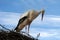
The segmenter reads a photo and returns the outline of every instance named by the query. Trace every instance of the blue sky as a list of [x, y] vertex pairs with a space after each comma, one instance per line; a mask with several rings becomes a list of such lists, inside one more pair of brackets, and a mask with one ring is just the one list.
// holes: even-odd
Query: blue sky
[[37, 34], [40, 33], [40, 35], [39, 39], [42, 40], [60, 40], [60, 0], [0, 0], [0, 24], [4, 25], [8, 28], [12, 30], [13, 29], [14, 29], [17, 24], [20, 17], [20, 15], [21, 15], [25, 12], [29, 10], [33, 10], [31, 9], [37, 10], [41, 10], [43, 7], [45, 10], [44, 20], [41, 22], [40, 18], [41, 20], [41, 15], [38, 16], [32, 23], [30, 29], [30, 34], [35, 37], [36, 37]]

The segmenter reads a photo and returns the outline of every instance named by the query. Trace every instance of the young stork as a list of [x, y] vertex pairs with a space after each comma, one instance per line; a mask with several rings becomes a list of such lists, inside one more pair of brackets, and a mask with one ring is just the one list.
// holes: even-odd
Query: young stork
[[15, 28], [16, 32], [18, 32], [22, 30], [22, 29], [28, 25], [28, 34], [29, 32], [30, 25], [34, 19], [38, 16], [40, 15], [38, 14], [42, 14], [42, 16], [41, 20], [43, 20], [43, 16], [45, 11], [44, 9], [40, 11], [39, 12], [34, 10], [31, 10], [22, 15], [20, 19], [19, 20], [17, 27]]

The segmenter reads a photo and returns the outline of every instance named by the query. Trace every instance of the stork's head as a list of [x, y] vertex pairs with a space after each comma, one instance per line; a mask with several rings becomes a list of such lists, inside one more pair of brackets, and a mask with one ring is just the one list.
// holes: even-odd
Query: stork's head
[[45, 10], [43, 8], [40, 12], [42, 13], [42, 17], [41, 20], [43, 20], [43, 18]]

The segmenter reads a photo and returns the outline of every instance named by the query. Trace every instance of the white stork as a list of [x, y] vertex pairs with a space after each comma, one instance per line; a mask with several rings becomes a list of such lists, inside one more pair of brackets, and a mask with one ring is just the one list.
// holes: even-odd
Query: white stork
[[29, 34], [29, 30], [31, 22], [38, 16], [40, 16], [38, 15], [42, 13], [42, 17], [41, 20], [43, 20], [43, 16], [45, 11], [44, 9], [40, 11], [39, 12], [34, 10], [31, 10], [22, 15], [19, 20], [17, 27], [15, 28], [16, 32], [18, 32], [22, 30], [22, 29], [28, 25], [28, 32]]

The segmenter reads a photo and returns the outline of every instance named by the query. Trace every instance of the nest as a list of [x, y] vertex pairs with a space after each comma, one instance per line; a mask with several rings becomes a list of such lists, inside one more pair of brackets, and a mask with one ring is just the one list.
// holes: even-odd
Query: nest
[[29, 37], [20, 33], [12, 32], [14, 31], [10, 32], [1, 31], [0, 34], [0, 40], [39, 40], [32, 37]]

